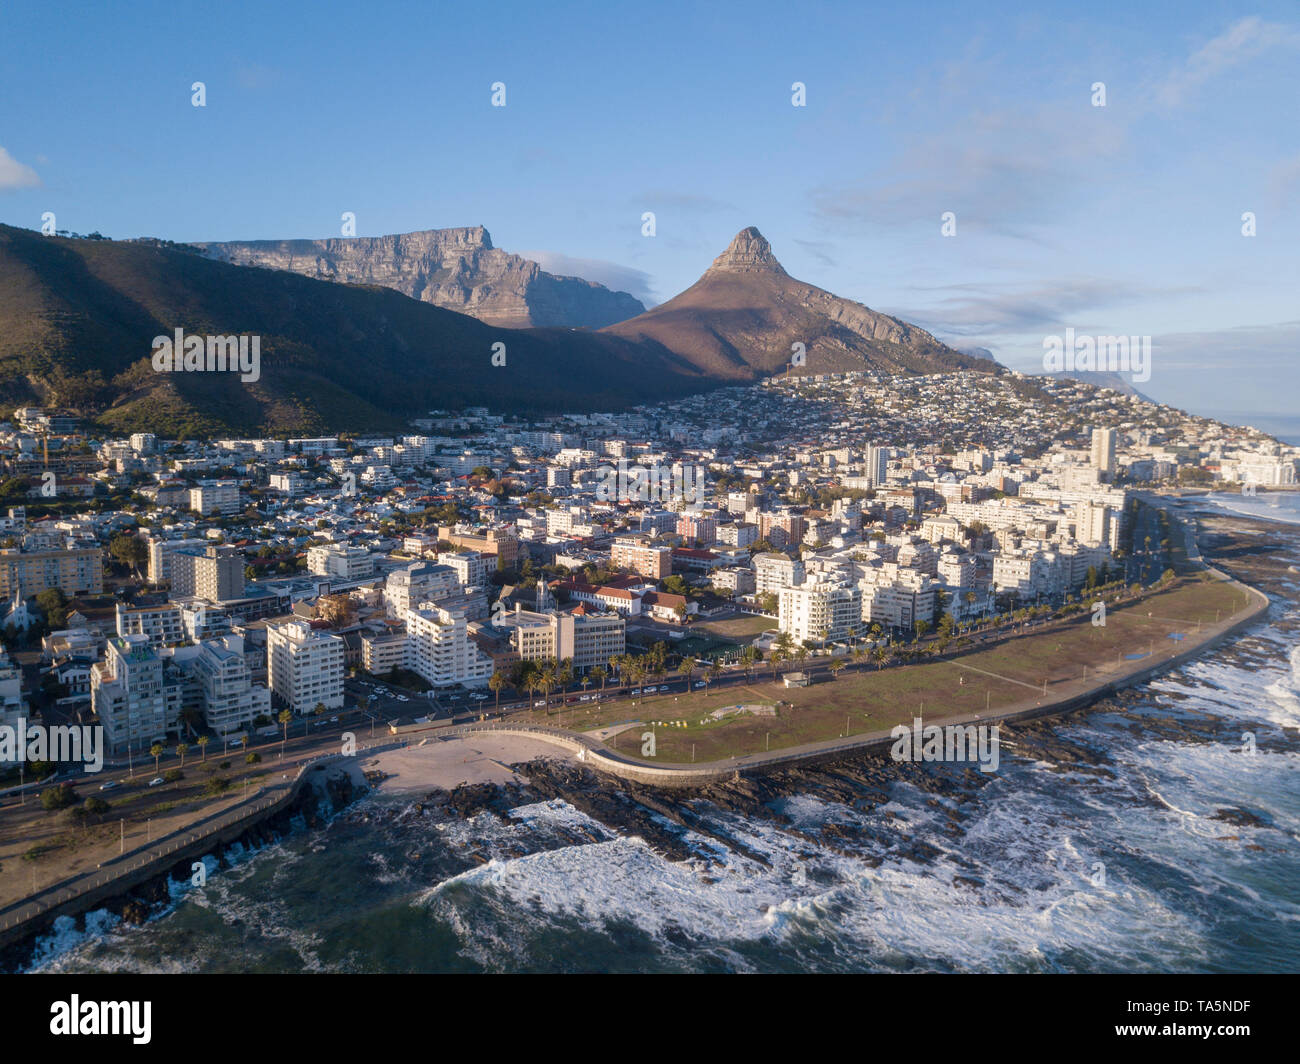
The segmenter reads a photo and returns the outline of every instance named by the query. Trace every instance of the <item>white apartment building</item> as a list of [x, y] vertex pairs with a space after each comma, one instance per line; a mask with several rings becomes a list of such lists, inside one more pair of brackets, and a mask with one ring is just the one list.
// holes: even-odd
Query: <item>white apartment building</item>
[[148, 565], [148, 581], [153, 584], [160, 584], [171, 580], [172, 557], [175, 553], [186, 551], [202, 551], [208, 544], [207, 539], [195, 538], [168, 540], [160, 538], [151, 538], [148, 543], [149, 556]]
[[390, 573], [386, 579], [383, 596], [388, 616], [400, 619], [404, 618], [407, 612], [426, 601], [437, 602], [460, 595], [461, 584], [456, 569], [446, 564], [427, 562], [416, 562]]
[[804, 563], [780, 553], [764, 553], [756, 556], [752, 561], [755, 572], [756, 593], [778, 592], [784, 588], [803, 584], [805, 577]]
[[461, 587], [482, 587], [486, 583], [487, 575], [483, 555], [477, 551], [465, 551], [463, 552], [445, 552], [439, 555], [437, 564], [446, 566], [454, 572]]
[[939, 587], [929, 577], [915, 570], [902, 567], [893, 562], [885, 562], [878, 566], [867, 567], [858, 582], [862, 595], [862, 620], [868, 624], [878, 623], [885, 627], [911, 628], [918, 619], [932, 621]]
[[463, 684], [467, 686], [483, 686], [493, 673], [493, 660], [470, 639], [466, 620], [462, 612], [445, 609], [431, 602], [425, 602], [417, 609], [408, 610], [405, 617], [407, 627], [406, 666], [436, 687]]
[[327, 710], [342, 708], [344, 700], [344, 641], [337, 636], [313, 630], [305, 620], [267, 626], [268, 685], [278, 700], [298, 715], [313, 712], [317, 704], [323, 704]]
[[189, 505], [190, 509], [204, 515], [218, 514], [225, 516], [237, 514], [240, 510], [239, 487], [237, 481], [225, 480], [204, 480], [189, 490]]
[[170, 602], [156, 606], [128, 607], [119, 602], [116, 606], [116, 631], [119, 636], [144, 635], [155, 649], [185, 643], [187, 638], [180, 606]]
[[182, 697], [181, 685], [164, 683], [164, 662], [144, 634], [111, 637], [107, 644], [105, 660], [96, 664], [91, 673], [91, 706], [105, 731], [105, 737], [110, 749], [116, 752], [128, 748], [139, 749], [157, 742], [164, 742], [169, 734], [178, 731]]
[[244, 641], [241, 636], [232, 635], [200, 643], [198, 654], [191, 667], [200, 687], [205, 723], [221, 737], [247, 731], [258, 716], [271, 716], [271, 691], [265, 686], [253, 683], [245, 655]]
[[22, 683], [20, 671], [13, 663], [6, 650], [0, 647], [0, 726], [17, 728], [22, 720], [28, 716], [27, 706], [22, 694]]
[[311, 573], [345, 581], [361, 580], [374, 574], [375, 562], [373, 555], [364, 548], [331, 544], [309, 547], [307, 554], [308, 568]]
[[779, 593], [779, 629], [788, 633], [798, 642], [809, 641], [818, 642], [848, 639], [850, 629], [857, 631], [862, 629], [862, 592], [858, 586], [822, 582], [782, 588]]

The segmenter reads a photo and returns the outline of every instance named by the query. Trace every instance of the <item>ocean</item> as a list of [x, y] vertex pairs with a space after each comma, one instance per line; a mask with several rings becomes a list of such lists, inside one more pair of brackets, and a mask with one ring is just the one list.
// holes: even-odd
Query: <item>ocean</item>
[[[798, 774], [784, 792], [746, 809], [712, 804], [707, 798], [667, 796], [630, 819], [678, 837], [671, 854], [620, 823], [608, 824], [557, 796], [459, 816], [406, 797], [369, 795], [314, 831], [305, 829], [211, 872], [205, 887], [176, 886], [169, 907], [144, 926], [126, 926], [104, 913], [92, 914], [82, 931], [66, 920], [42, 944], [32, 970], [46, 972], [427, 972], [683, 971], [700, 972], [1280, 972], [1300, 969], [1300, 530], [1282, 527], [1275, 537], [1271, 615], [1243, 637], [1149, 683], [1069, 717], [1035, 724], [1033, 733], [1004, 748], [1001, 770], [988, 779], [896, 780], [881, 793], [829, 768]], [[1300, 520], [1296, 496], [1289, 496], [1289, 520]], [[633, 812], [633, 796], [614, 799]]]

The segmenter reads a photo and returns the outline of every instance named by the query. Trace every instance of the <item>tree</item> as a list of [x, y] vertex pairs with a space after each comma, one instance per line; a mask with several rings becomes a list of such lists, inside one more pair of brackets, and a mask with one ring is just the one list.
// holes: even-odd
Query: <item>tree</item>
[[500, 711], [500, 693], [502, 689], [508, 685], [508, 681], [502, 670], [495, 670], [489, 679], [488, 684], [489, 689], [495, 693], [496, 699], [495, 707], [498, 712]]
[[601, 666], [595, 666], [590, 670], [589, 674], [599, 686], [599, 694], [603, 695], [608, 677], [607, 670]]
[[342, 594], [321, 596], [317, 601], [317, 615], [333, 627], [345, 627], [351, 623], [354, 613], [352, 600], [348, 595]]
[[252, 765], [260, 763], [262, 759], [260, 754], [254, 751], [251, 751], [246, 754], [245, 760], [246, 764]]
[[201, 750], [203, 763], [206, 763], [206, 748], [210, 741], [209, 735], [200, 735], [196, 741]]
[[187, 743], [182, 741], [176, 745], [176, 752], [180, 760], [180, 766], [183, 770], [184, 764], [185, 756], [189, 748]]
[[123, 564], [130, 566], [135, 574], [139, 577], [141, 564], [147, 562], [148, 556], [148, 548], [140, 537], [131, 533], [124, 532], [116, 535], [110, 540], [109, 549], [110, 556], [116, 559]]
[[77, 801], [77, 796], [73, 787], [65, 782], [46, 789], [41, 793], [41, 803], [43, 808], [50, 811], [60, 810], [69, 807]]
[[929, 622], [922, 618], [915, 619], [914, 625], [917, 641], [923, 639], [930, 629]]
[[155, 772], [157, 772], [159, 767], [160, 758], [165, 751], [161, 743], [153, 743], [150, 748], [150, 754], [155, 757]]
[[740, 660], [746, 675], [747, 679], [752, 678], [753, 668], [760, 654], [757, 648], [751, 644], [743, 648], [740, 655]]
[[697, 665], [696, 659], [692, 657], [686, 657], [682, 659], [677, 671], [682, 675], [686, 683], [687, 690], [690, 686], [690, 680], [692, 675], [696, 669]]
[[839, 673], [848, 665], [844, 659], [840, 658], [832, 661], [829, 667], [829, 671], [833, 678], [837, 678]]
[[287, 732], [288, 724], [292, 721], [293, 717], [292, 711], [286, 708], [278, 714], [277, 719], [283, 726], [283, 732], [281, 756], [283, 756], [287, 739]]
[[711, 661], [704, 673], [704, 679], [706, 686], [706, 695], [710, 684], [721, 676], [723, 669], [720, 663], [716, 659]]
[[777, 595], [773, 592], [768, 591], [760, 593], [756, 597], [756, 601], [762, 613], [772, 616], [777, 615], [779, 608], [779, 601]]

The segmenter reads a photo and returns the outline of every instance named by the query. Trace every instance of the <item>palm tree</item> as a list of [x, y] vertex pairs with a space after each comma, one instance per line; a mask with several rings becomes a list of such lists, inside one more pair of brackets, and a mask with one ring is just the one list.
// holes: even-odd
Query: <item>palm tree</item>
[[692, 657], [686, 657], [682, 659], [677, 671], [682, 675], [686, 683], [686, 687], [689, 691], [691, 675], [696, 671], [697, 664], [696, 659]]
[[709, 685], [721, 675], [723, 671], [722, 667], [716, 659], [711, 661], [704, 674], [704, 679], [706, 686], [706, 694], [708, 693]]
[[601, 666], [595, 666], [589, 672], [589, 676], [595, 680], [599, 686], [599, 693], [598, 698], [603, 695], [608, 677], [606, 669]]
[[292, 711], [286, 708], [278, 715], [277, 719], [283, 725], [282, 756], [283, 756], [287, 739], [287, 728], [293, 717]]
[[837, 678], [839, 672], [845, 668], [847, 663], [841, 658], [832, 661], [829, 667], [829, 671], [832, 675], [833, 678]]
[[773, 649], [770, 656], [769, 661], [772, 667], [772, 681], [775, 683], [778, 669], [782, 663], [786, 660], [786, 653], [778, 647]]
[[164, 747], [159, 743], [153, 743], [150, 748], [150, 754], [155, 757], [155, 774], [158, 771], [160, 758], [164, 751]]
[[199, 736], [196, 740], [197, 745], [199, 746], [202, 754], [202, 759], [205, 764], [206, 760], [206, 748], [211, 739], [205, 734], [204, 734]]
[[760, 652], [752, 644], [745, 647], [741, 652], [740, 659], [746, 675], [747, 679], [752, 679], [753, 670], [755, 663], [759, 656]]
[[489, 679], [488, 684], [489, 688], [495, 693], [496, 698], [495, 707], [498, 713], [500, 712], [500, 692], [508, 683], [506, 676], [499, 670], [495, 670]]
[[539, 686], [544, 696], [544, 708], [545, 712], [549, 717], [549, 695], [555, 688], [557, 684], [557, 675], [555, 669], [549, 666], [543, 669], [539, 677]]
[[183, 741], [176, 745], [176, 752], [180, 760], [180, 766], [183, 770], [184, 765], [185, 756], [189, 748], [187, 743]]
[[883, 646], [877, 645], [874, 649], [872, 653], [879, 672], [882, 668], [885, 661], [888, 655], [887, 649]]

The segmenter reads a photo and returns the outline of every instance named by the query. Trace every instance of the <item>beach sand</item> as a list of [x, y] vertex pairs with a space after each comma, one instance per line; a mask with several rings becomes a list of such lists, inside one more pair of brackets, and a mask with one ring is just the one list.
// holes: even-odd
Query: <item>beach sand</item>
[[361, 758], [356, 766], [357, 773], [379, 771], [387, 775], [375, 788], [382, 794], [397, 794], [428, 791], [434, 789], [451, 790], [463, 783], [506, 783], [521, 779], [509, 766], [541, 758], [563, 759], [568, 755], [556, 745], [523, 736], [478, 733], [463, 737], [433, 737], [426, 742]]

